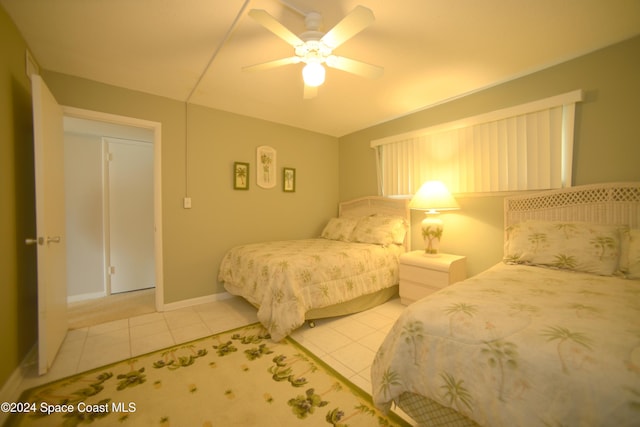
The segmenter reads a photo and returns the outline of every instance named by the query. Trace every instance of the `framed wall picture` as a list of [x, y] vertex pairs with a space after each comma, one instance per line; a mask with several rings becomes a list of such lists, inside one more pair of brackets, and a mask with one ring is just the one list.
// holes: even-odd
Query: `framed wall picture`
[[296, 182], [296, 169], [292, 168], [285, 167], [283, 170], [283, 192], [295, 192]]
[[257, 168], [256, 175], [257, 185], [263, 188], [273, 188], [276, 184], [276, 150], [269, 146], [259, 146], [257, 149]]
[[233, 188], [237, 190], [249, 190], [249, 175], [250, 167], [249, 163], [239, 162], [234, 162], [233, 173], [234, 171], [233, 182]]

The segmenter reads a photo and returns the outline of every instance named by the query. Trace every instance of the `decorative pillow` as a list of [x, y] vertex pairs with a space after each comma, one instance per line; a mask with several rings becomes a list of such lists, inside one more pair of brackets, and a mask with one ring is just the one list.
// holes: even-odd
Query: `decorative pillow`
[[618, 226], [599, 225], [581, 222], [561, 222], [525, 221], [507, 229], [507, 238], [505, 244], [505, 262], [546, 266], [598, 274], [603, 275], [612, 275], [617, 271], [620, 257], [620, 234]]
[[338, 218], [331, 218], [321, 233], [321, 237], [332, 240], [350, 241], [351, 235], [359, 220], [359, 218], [347, 217], [342, 217]]
[[628, 273], [629, 265], [629, 254], [630, 234], [630, 230], [628, 226], [621, 226], [619, 230], [621, 238], [621, 245], [619, 265], [618, 268], [621, 273], [626, 275]]
[[629, 230], [626, 230], [623, 239], [623, 250], [621, 258], [621, 269], [627, 278], [636, 279], [640, 279], [640, 229], [633, 229]]
[[362, 217], [356, 226], [350, 239], [356, 242], [378, 244], [382, 245], [397, 244], [403, 244], [407, 229], [407, 224], [403, 218], [386, 215], [375, 215]]

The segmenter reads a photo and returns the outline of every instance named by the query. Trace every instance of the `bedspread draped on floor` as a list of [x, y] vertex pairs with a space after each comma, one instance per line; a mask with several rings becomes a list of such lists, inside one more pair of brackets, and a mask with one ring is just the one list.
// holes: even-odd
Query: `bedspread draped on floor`
[[226, 290], [232, 294], [241, 296], [259, 308], [258, 319], [266, 326], [274, 340], [279, 340], [304, 323], [306, 312], [311, 309], [324, 307], [340, 303], [390, 287], [398, 283], [398, 257], [404, 250], [402, 246], [394, 245], [383, 246], [374, 244], [354, 243], [319, 238], [251, 244], [235, 247], [226, 254], [221, 264], [219, 278], [225, 285]]

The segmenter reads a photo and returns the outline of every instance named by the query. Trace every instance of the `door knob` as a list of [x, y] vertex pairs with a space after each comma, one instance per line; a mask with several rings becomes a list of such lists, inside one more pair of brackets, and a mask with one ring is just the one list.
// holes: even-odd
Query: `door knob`
[[28, 245], [32, 245], [36, 244], [41, 245], [52, 243], [60, 243], [61, 241], [61, 237], [59, 236], [55, 236], [51, 237], [47, 237], [45, 241], [45, 237], [33, 238], [29, 238], [25, 239], [25, 244]]

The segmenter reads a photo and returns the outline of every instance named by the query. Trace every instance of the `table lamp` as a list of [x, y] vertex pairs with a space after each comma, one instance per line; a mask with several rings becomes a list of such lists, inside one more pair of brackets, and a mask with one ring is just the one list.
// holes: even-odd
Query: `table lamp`
[[449, 192], [444, 184], [439, 181], [427, 181], [422, 185], [409, 204], [409, 209], [421, 210], [425, 210], [425, 218], [421, 224], [422, 234], [425, 244], [425, 254], [434, 255], [438, 254], [439, 246], [443, 231], [443, 221], [438, 217], [440, 211], [455, 210], [459, 209], [459, 205]]

